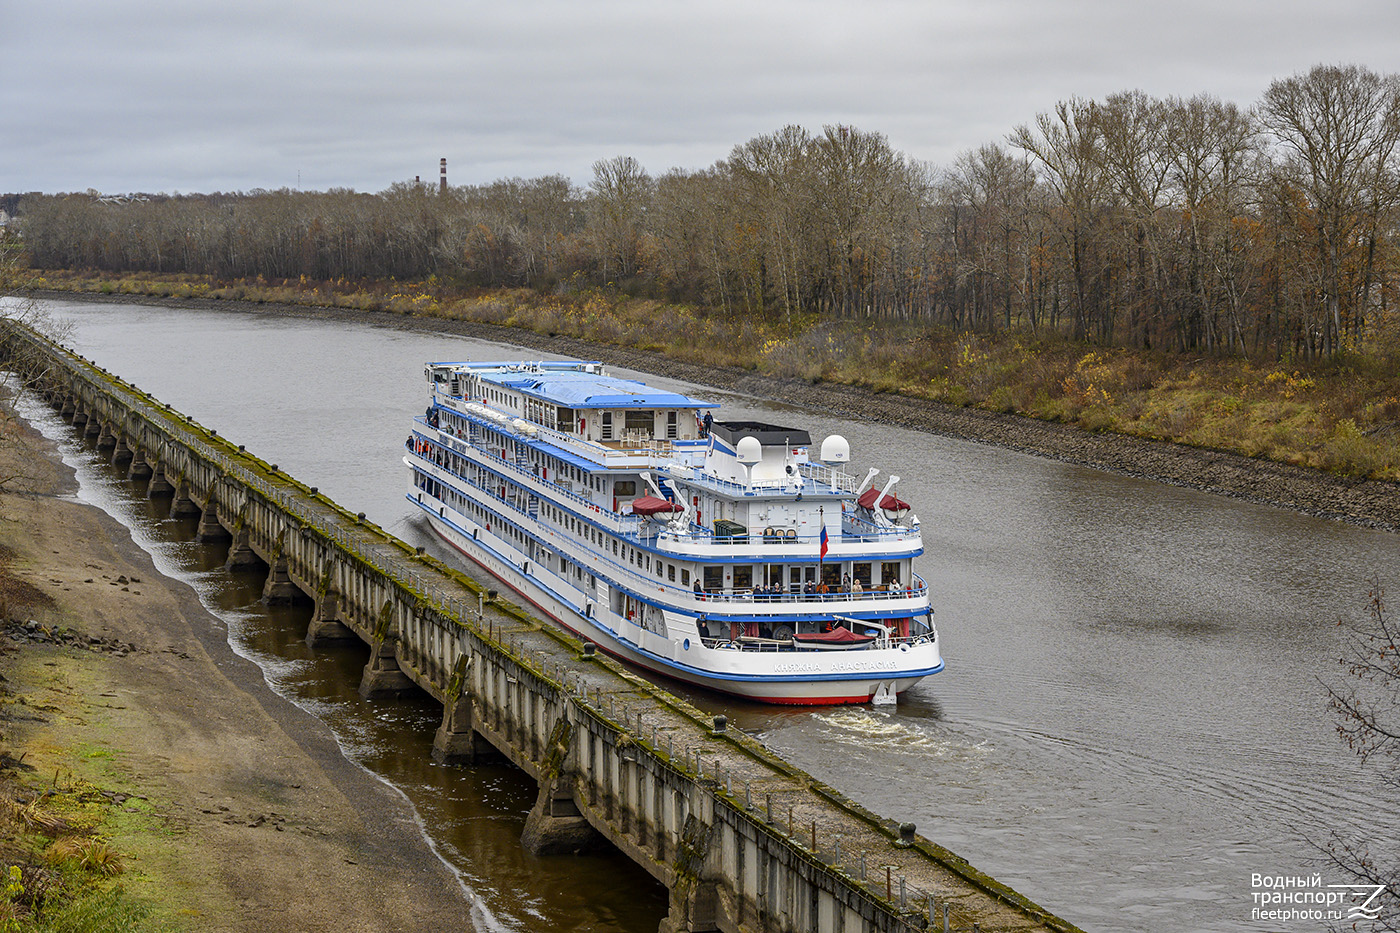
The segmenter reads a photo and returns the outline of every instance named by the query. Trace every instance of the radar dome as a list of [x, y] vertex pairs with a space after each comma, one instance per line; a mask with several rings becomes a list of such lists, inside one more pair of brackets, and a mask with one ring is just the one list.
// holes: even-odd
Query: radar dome
[[850, 449], [848, 441], [840, 435], [830, 435], [823, 440], [820, 451], [820, 458], [823, 463], [845, 463], [850, 461]]
[[758, 463], [762, 458], [762, 446], [758, 438], [751, 436], [744, 436], [736, 443], [736, 456], [740, 463], [751, 465]]

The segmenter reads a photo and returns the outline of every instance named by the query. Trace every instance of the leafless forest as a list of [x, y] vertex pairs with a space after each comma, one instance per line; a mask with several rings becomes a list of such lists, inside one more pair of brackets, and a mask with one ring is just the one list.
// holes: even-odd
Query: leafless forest
[[1322, 357], [1386, 334], [1400, 285], [1400, 78], [1355, 66], [1322, 66], [1278, 81], [1248, 110], [1210, 96], [1158, 99], [1130, 91], [1099, 101], [1070, 99], [942, 168], [893, 150], [884, 136], [840, 125], [815, 133], [793, 125], [747, 141], [708, 169], [651, 175], [631, 156], [598, 161], [586, 190], [559, 175], [448, 189], [403, 182], [375, 195], [340, 189], [165, 196], [115, 203], [87, 195], [25, 195], [17, 201], [20, 226], [34, 267], [319, 280], [397, 277], [467, 285], [564, 289], [600, 285], [776, 322], [821, 316], [906, 319], [982, 333], [1016, 328], [1112, 345], [1300, 359]]

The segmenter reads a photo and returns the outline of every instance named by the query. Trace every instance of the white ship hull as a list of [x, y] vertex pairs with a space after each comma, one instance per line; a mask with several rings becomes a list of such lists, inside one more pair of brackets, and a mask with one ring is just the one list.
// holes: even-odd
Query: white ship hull
[[[423, 509], [432, 529], [450, 546], [570, 632], [626, 662], [664, 676], [715, 691], [767, 703], [802, 705], [868, 703], [878, 694], [895, 697], [924, 678], [944, 669], [935, 643], [853, 652], [754, 653], [705, 648], [698, 639], [670, 638], [657, 645], [656, 637], [635, 625], [609, 625], [587, 616], [576, 604], [558, 598], [545, 580], [520, 568], [432, 512]], [[651, 642], [646, 649], [637, 643], [644, 640]]]

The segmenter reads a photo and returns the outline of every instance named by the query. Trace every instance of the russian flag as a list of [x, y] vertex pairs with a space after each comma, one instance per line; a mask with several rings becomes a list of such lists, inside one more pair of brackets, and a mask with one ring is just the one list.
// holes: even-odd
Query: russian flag
[[820, 552], [819, 556], [822, 561], [828, 552], [829, 544], [828, 532], [824, 524], [820, 534]]

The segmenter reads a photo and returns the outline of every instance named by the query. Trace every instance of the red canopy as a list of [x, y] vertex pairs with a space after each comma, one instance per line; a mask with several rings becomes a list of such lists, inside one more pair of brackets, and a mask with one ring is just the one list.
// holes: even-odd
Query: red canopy
[[674, 513], [683, 511], [684, 507], [678, 503], [652, 496], [643, 496], [632, 501], [632, 511], [634, 515], [649, 516], [659, 513]]
[[[880, 503], [880, 508], [890, 511], [910, 510], [909, 504], [887, 493]], [[874, 509], [876, 499], [880, 492], [873, 487], [868, 489], [858, 498], [857, 503], [861, 508]]]
[[858, 634], [847, 628], [840, 626], [836, 626], [831, 631], [822, 633], [796, 633], [791, 637], [795, 643], [813, 645], [818, 647], [837, 648], [852, 648], [867, 645], [874, 640], [873, 636]]

